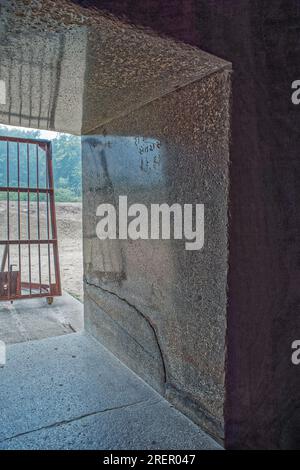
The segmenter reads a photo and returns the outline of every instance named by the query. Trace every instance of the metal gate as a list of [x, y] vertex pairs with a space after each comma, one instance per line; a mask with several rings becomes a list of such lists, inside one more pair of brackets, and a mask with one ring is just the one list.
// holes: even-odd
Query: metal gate
[[36, 297], [47, 297], [48, 303], [52, 303], [53, 296], [61, 295], [61, 290], [54, 193], [51, 142], [44, 140], [25, 139], [0, 136], [0, 216], [3, 221], [0, 225], [0, 301], [4, 301]]

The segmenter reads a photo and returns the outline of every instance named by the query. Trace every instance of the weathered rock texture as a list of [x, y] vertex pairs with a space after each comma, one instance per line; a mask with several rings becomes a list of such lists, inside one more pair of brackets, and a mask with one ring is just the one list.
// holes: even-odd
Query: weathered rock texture
[[[223, 423], [226, 314], [227, 251], [228, 138], [230, 85], [228, 71], [221, 71], [193, 83], [175, 92], [171, 93], [101, 127], [94, 135], [83, 138], [84, 239], [85, 297], [85, 322], [87, 330], [95, 335], [123, 361], [197, 422], [219, 438], [223, 438]], [[99, 218], [95, 216], [99, 203], [112, 203], [117, 209], [119, 195], [128, 195], [128, 204], [143, 203], [150, 209], [150, 203], [168, 204], [205, 203], [205, 245], [201, 251], [186, 251], [184, 240], [118, 240], [100, 241], [96, 235], [95, 228]]]
[[[122, 360], [177, 406], [221, 440], [224, 436], [224, 386], [228, 252], [227, 199], [228, 191], [230, 64], [194, 48], [133, 27], [114, 19], [64, 1], [59, 12], [50, 0], [39, 2], [5, 2], [4, 18], [10, 15], [15, 21], [2, 22], [2, 67], [5, 79], [9, 82], [8, 99], [1, 116], [3, 122], [84, 133], [83, 150], [85, 305], [86, 329], [98, 338]], [[103, 202], [116, 203], [119, 195], [129, 195], [128, 203], [154, 203], [205, 204], [205, 245], [202, 251], [187, 252], [183, 241], [119, 241], [101, 242], [96, 236], [96, 207]], [[73, 86], [68, 88], [68, 77]]]
[[[299, 401], [300, 379], [299, 370], [290, 362], [291, 342], [300, 337], [299, 292], [300, 275], [298, 255], [299, 235], [299, 186], [297, 177], [300, 171], [299, 150], [300, 146], [299, 109], [290, 103], [291, 82], [300, 76], [299, 64], [300, 40], [299, 28], [300, 16], [298, 0], [227, 0], [223, 2], [219, 0], [148, 0], [141, 2], [130, 0], [87, 0], [61, 1], [59, 9], [54, 1], [2, 1], [1, 5], [6, 19], [5, 8], [18, 7], [13, 20], [1, 22], [1, 51], [10, 30], [15, 39], [33, 26], [37, 34], [44, 34], [46, 29], [56, 35], [60, 31], [91, 28], [108, 32], [117, 27], [119, 32], [106, 37], [110, 40], [98, 41], [97, 56], [101, 62], [101, 46], [107, 48], [112, 40], [117, 40], [118, 50], [125, 46], [127, 33], [139, 35], [133, 27], [121, 25], [117, 20], [104, 18], [100, 13], [101, 9], [126, 18], [133, 24], [149, 27], [158, 32], [201, 48], [233, 63], [232, 129], [230, 157], [229, 230], [229, 264], [227, 302], [227, 345], [225, 417], [225, 439], [227, 447], [272, 448], [300, 447], [299, 419]], [[95, 80], [98, 85], [108, 69], [113, 70], [113, 61], [117, 60], [116, 77], [121, 67], [122, 82], [116, 86], [124, 91], [117, 93], [114, 79], [111, 90], [107, 79], [103, 88], [94, 93], [86, 93], [84, 101], [92, 111], [89, 117], [85, 112], [81, 124], [87, 133], [97, 128], [102, 118], [107, 122], [116, 114], [127, 113], [132, 124], [132, 114], [149, 101], [170, 91], [167, 73], [164, 81], [162, 70], [157, 75], [155, 62], [139, 71], [139, 61], [133, 62], [134, 54], [138, 58], [144, 41], [138, 40], [136, 46], [131, 46], [131, 75], [127, 74], [128, 51], [117, 58], [111, 53], [102, 58], [101, 67], [93, 66], [92, 53], [87, 61], [90, 68], [86, 76], [92, 82], [94, 73], [100, 74]], [[155, 333], [143, 323], [141, 329], [145, 338], [155, 348]], [[154, 364], [148, 365], [157, 384], [160, 375], [162, 361]], [[38, 125], [59, 129], [54, 119]], [[77, 123], [72, 124], [68, 115], [68, 127], [79, 133]], [[145, 133], [148, 139], [147, 129], [139, 128], [139, 132], [125, 129], [133, 134]], [[7, 114], [0, 113], [1, 122], [8, 122]], [[141, 318], [136, 311], [132, 316], [124, 314], [126, 318]], [[113, 294], [103, 293], [102, 298], [113, 299]], [[25, 114], [24, 106], [16, 111], [17, 115]], [[151, 349], [150, 353], [159, 356], [159, 349]], [[134, 94], [143, 90], [136, 103]], [[182, 84], [188, 85], [191, 81], [185, 78]], [[92, 44], [93, 35], [85, 39]], [[124, 133], [122, 139], [133, 137]], [[73, 71], [72, 82], [77, 74]], [[100, 151], [99, 143], [95, 153]]]
[[142, 25], [186, 42], [232, 62], [233, 68], [232, 127], [230, 159], [230, 228], [227, 326], [228, 324], [226, 384], [227, 391], [225, 429], [226, 447], [257, 448], [300, 448], [300, 369], [291, 364], [291, 342], [300, 337], [299, 292], [300, 277], [299, 260], [299, 210], [300, 188], [298, 176], [300, 172], [299, 150], [300, 146], [299, 117], [300, 108], [291, 104], [291, 83], [300, 77], [299, 55], [300, 51], [300, 13], [298, 0], [184, 0], [147, 0], [140, 2], [129, 0], [83, 0], [78, 2], [88, 7], [92, 4], [129, 19], [133, 23]]

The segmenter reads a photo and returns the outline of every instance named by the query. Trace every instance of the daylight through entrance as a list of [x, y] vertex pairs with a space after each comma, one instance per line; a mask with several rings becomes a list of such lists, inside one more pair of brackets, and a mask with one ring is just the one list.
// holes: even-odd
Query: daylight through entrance
[[[0, 137], [1, 149], [5, 156], [4, 169], [0, 183], [0, 191], [6, 195], [6, 223], [2, 225], [0, 243], [1, 249], [0, 300], [13, 300], [31, 297], [46, 297], [51, 304], [54, 296], [61, 295], [61, 291], [57, 237], [52, 162], [51, 143], [47, 141], [15, 138], [11, 137]], [[36, 206], [37, 220], [36, 224], [31, 223], [32, 206]], [[11, 214], [14, 210], [15, 217]]]

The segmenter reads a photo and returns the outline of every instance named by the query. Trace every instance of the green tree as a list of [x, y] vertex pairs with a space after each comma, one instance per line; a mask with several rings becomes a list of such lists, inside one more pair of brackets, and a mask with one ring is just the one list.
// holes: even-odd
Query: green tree
[[[56, 201], [69, 202], [81, 201], [82, 190], [81, 183], [81, 141], [80, 137], [64, 134], [59, 134], [56, 138], [52, 140], [53, 169], [54, 175], [54, 182], [56, 194]], [[0, 135], [4, 136], [37, 139], [41, 138], [41, 133], [37, 130], [29, 130], [21, 128], [15, 128], [4, 126], [0, 126]], [[0, 141], [0, 186], [7, 186], [7, 152], [6, 143]], [[11, 186], [17, 186], [16, 146], [10, 146], [10, 169], [9, 180]], [[27, 174], [27, 161], [25, 153], [20, 158], [21, 163], [20, 165], [21, 181], [26, 182]], [[30, 158], [30, 172], [31, 176], [30, 185], [36, 187], [35, 166], [35, 158]], [[45, 167], [40, 166], [41, 181], [45, 176]], [[6, 198], [5, 193], [0, 193], [0, 199]], [[11, 201], [15, 198], [11, 193]]]

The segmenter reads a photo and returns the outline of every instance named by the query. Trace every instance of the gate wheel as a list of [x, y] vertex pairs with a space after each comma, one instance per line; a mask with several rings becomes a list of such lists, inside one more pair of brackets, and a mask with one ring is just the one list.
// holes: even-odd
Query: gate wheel
[[53, 297], [47, 297], [47, 303], [48, 305], [52, 305], [53, 301]]

